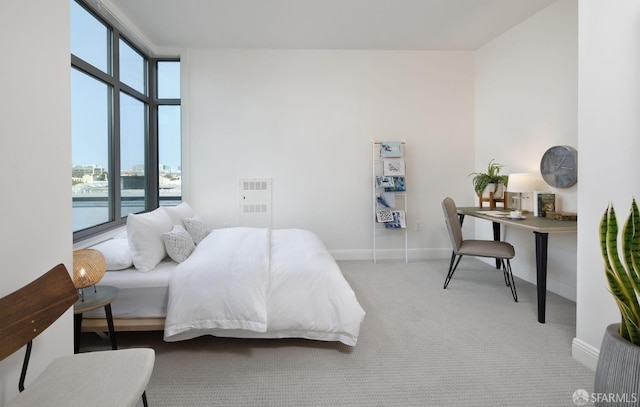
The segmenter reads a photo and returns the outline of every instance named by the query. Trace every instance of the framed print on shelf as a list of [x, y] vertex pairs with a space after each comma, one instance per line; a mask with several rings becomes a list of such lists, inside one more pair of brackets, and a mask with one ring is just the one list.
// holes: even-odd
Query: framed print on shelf
[[405, 176], [405, 163], [404, 159], [400, 158], [387, 158], [383, 160], [383, 176]]

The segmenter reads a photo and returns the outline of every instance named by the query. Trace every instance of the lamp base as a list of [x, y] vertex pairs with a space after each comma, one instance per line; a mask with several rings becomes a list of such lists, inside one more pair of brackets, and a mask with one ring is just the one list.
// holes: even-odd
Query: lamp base
[[[84, 302], [84, 291], [85, 287], [81, 288], [78, 289], [78, 290], [81, 301], [82, 302]], [[94, 291], [94, 293], [97, 293], [97, 289], [96, 285], [93, 285]]]
[[524, 200], [529, 199], [529, 197], [522, 193], [512, 193], [510, 203], [511, 201], [510, 209], [513, 210], [517, 210], [524, 214], [531, 213], [533, 212], [527, 208], [530, 206], [528, 204], [526, 209], [524, 204], [523, 206]]

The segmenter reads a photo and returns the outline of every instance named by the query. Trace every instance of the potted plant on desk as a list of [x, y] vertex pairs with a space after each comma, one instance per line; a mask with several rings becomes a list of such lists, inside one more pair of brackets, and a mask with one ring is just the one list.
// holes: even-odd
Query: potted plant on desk
[[[638, 402], [627, 398], [640, 396], [640, 230], [640, 212], [634, 198], [629, 217], [623, 227], [620, 244], [618, 238], [618, 224], [613, 206], [609, 205], [601, 220], [600, 227], [600, 240], [606, 276], [610, 290], [619, 308], [622, 322], [609, 325], [605, 332], [600, 351], [596, 370], [594, 392], [605, 394], [615, 394], [620, 402], [612, 404], [607, 400], [607, 405], [628, 405], [631, 401]], [[620, 259], [620, 248], [623, 260]]]
[[474, 189], [480, 200], [480, 207], [482, 207], [482, 201], [489, 201], [491, 210], [495, 207], [495, 201], [503, 201], [504, 192], [507, 185], [508, 179], [508, 175], [500, 175], [500, 171], [504, 166], [493, 161], [496, 159], [492, 159], [489, 163], [486, 172], [475, 172], [470, 174], [473, 178], [472, 182], [474, 186]]

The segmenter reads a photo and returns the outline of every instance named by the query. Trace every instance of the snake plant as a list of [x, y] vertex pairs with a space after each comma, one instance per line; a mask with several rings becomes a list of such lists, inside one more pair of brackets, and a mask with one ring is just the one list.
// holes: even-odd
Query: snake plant
[[618, 233], [618, 225], [613, 205], [609, 205], [600, 222], [600, 240], [606, 276], [610, 290], [619, 308], [621, 315], [620, 335], [627, 340], [636, 345], [640, 345], [640, 305], [639, 301], [640, 291], [640, 213], [635, 199], [633, 199], [629, 216], [622, 230], [621, 240], [622, 261], [619, 254]]

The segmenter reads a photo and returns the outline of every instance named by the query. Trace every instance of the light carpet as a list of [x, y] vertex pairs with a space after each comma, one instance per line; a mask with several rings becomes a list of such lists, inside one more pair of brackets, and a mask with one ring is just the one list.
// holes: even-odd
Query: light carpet
[[[163, 343], [161, 332], [118, 333], [119, 347], [150, 346], [156, 350], [156, 364], [147, 392], [150, 407], [179, 406], [283, 406], [575, 406], [571, 396], [578, 388], [593, 392], [594, 372], [572, 358], [571, 343], [575, 333], [575, 303], [548, 292], [546, 324], [537, 323], [536, 287], [516, 278], [519, 302], [514, 302], [501, 274], [490, 266], [472, 258], [463, 258], [448, 288], [442, 288], [448, 265], [446, 259], [405, 263], [338, 262], [367, 314], [363, 323], [357, 345], [353, 348], [340, 344], [295, 339], [273, 340], [251, 340], [204, 337], [177, 343]], [[109, 347], [108, 341], [84, 334], [83, 351]]]

